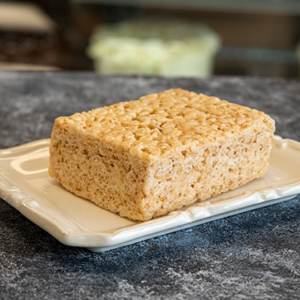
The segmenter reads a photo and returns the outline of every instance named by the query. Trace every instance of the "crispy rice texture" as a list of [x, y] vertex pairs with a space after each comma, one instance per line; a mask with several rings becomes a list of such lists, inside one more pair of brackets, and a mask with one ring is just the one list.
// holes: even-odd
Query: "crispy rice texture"
[[125, 102], [66, 117], [56, 118], [52, 133], [50, 148], [50, 160], [49, 173], [52, 178], [59, 182], [67, 189], [77, 195], [90, 200], [103, 208], [135, 220], [148, 220], [165, 214], [197, 201], [201, 201], [238, 187], [266, 173], [275, 127], [274, 121], [267, 115], [259, 111], [203, 95], [179, 89], [174, 89], [148, 95], [136, 101]]

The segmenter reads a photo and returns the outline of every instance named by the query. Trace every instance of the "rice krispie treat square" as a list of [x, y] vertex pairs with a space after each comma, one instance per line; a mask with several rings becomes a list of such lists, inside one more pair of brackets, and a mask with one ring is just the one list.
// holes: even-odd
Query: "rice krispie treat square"
[[202, 201], [219, 194], [236, 188], [266, 173], [275, 127], [274, 121], [267, 115], [259, 111], [200, 94], [179, 89], [175, 89], [142, 97], [137, 101], [125, 102], [66, 117], [56, 119], [51, 138], [49, 175], [54, 179], [61, 183], [65, 188], [79, 196], [89, 199], [103, 208], [135, 220], [147, 220], [167, 213], [197, 201]]

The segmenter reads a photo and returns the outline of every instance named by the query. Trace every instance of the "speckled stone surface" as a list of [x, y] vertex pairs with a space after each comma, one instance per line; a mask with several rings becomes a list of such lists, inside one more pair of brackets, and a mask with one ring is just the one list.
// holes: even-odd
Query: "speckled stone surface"
[[[85, 249], [64, 246], [47, 233], [24, 217], [0, 198], [0, 299], [272, 299], [300, 299], [300, 195], [293, 200], [194, 227], [107, 252], [95, 254]], [[0, 72], [0, 149], [14, 146], [39, 139], [50, 137], [53, 122], [56, 117], [128, 100], [136, 99], [143, 95], [171, 88], [179, 87], [214, 96], [264, 111], [275, 119], [278, 134], [285, 138], [300, 140], [300, 82], [277, 79], [215, 78], [209, 79], [179, 79], [103, 76], [87, 73], [36, 73]]]

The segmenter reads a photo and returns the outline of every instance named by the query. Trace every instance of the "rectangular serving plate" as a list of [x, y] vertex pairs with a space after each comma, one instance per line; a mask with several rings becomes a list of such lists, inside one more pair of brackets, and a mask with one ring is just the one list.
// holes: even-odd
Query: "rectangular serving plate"
[[267, 174], [263, 177], [255, 180], [237, 189], [212, 198], [202, 202], [198, 202], [158, 218], [144, 222], [137, 222], [100, 208], [90, 201], [76, 196], [65, 189], [58, 183], [50, 178], [48, 174], [49, 148], [49, 139], [36, 141], [20, 146], [0, 151], [0, 197], [6, 201], [33, 222], [48, 232], [62, 243], [71, 246], [85, 247], [94, 252], [102, 252], [134, 243], [154, 237], [232, 215], [291, 199], [300, 192], [300, 143], [292, 140], [276, 137], [271, 153], [270, 162]]

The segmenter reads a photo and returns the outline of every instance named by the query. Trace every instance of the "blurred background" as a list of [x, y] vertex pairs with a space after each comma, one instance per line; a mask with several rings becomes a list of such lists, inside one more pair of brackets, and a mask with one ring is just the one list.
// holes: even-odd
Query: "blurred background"
[[125, 74], [200, 77], [208, 77], [214, 75], [232, 75], [299, 78], [300, 54], [300, 0], [121, 0], [36, 0], [34, 1], [0, 1], [0, 70], [45, 70], [94, 71], [106, 74]]

